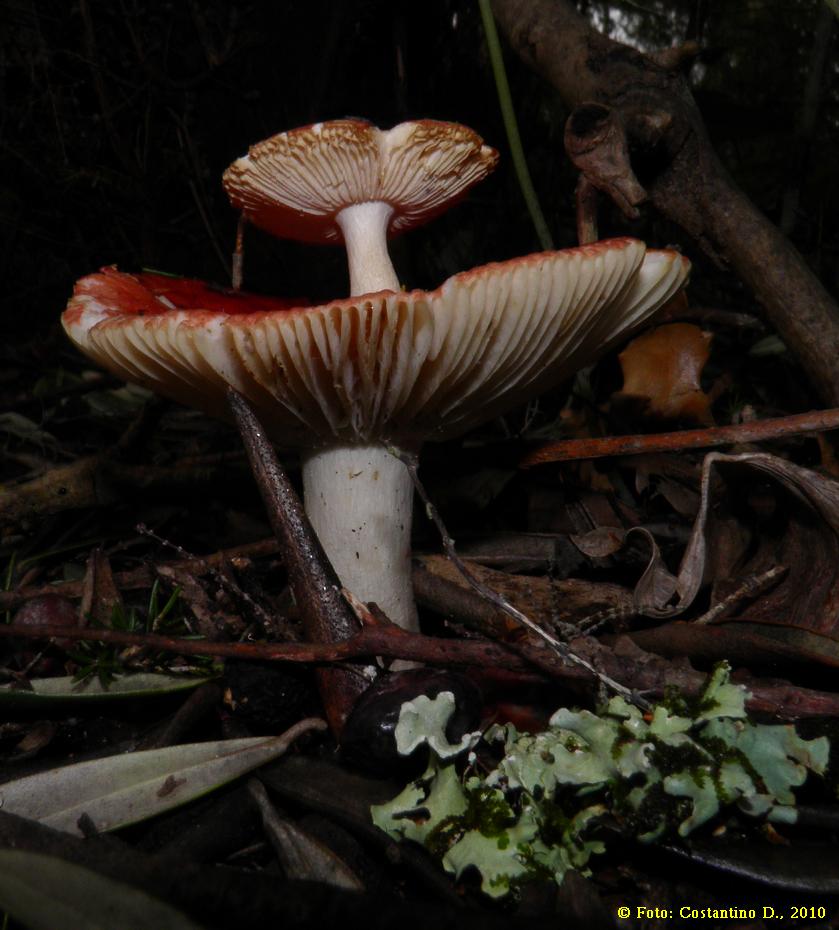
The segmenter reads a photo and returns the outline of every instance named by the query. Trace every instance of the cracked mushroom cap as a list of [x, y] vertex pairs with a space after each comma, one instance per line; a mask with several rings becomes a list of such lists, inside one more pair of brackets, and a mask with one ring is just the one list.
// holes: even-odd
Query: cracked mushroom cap
[[421, 225], [447, 209], [496, 166], [499, 154], [470, 129], [460, 124], [427, 120], [404, 122], [385, 132], [363, 120], [347, 119], [318, 123], [275, 135], [251, 147], [248, 154], [231, 164], [222, 179], [232, 203], [255, 225], [279, 237], [315, 243], [341, 241], [343, 237], [335, 218], [343, 209], [354, 204], [383, 201], [393, 208], [388, 231], [394, 233]]
[[131, 275], [109, 268], [80, 280], [61, 321], [76, 346], [111, 372], [215, 415], [226, 417], [225, 390], [229, 384], [250, 400], [272, 436], [287, 446], [375, 440], [414, 441], [451, 437], [540, 393], [586, 365], [655, 312], [686, 282], [690, 263], [674, 250], [647, 250], [640, 240], [618, 239], [483, 266], [451, 277], [435, 291], [385, 292], [308, 307], [287, 307], [284, 302], [229, 293], [223, 309], [158, 298], [143, 275]]

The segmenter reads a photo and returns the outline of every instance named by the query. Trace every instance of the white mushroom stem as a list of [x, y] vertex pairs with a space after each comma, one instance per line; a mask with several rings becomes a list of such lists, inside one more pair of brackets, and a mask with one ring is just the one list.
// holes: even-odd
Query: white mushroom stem
[[350, 297], [385, 290], [399, 291], [399, 281], [387, 251], [387, 228], [394, 209], [385, 202], [375, 201], [355, 204], [345, 208], [336, 217], [344, 237], [347, 252], [350, 276]]
[[[306, 455], [302, 463], [305, 509], [326, 553], [343, 584], [362, 601], [376, 603], [394, 623], [412, 632], [419, 629], [411, 576], [411, 533], [413, 485], [405, 465], [379, 444], [334, 446]], [[343, 233], [348, 258], [351, 296], [386, 290], [399, 291], [399, 282], [387, 251], [387, 229], [394, 209], [383, 201], [354, 204], [340, 211], [336, 219]]]
[[413, 487], [408, 468], [380, 444], [335, 446], [305, 455], [302, 467], [305, 509], [325, 551], [345, 587], [363, 602], [375, 602], [393, 622], [410, 631], [419, 630], [411, 577], [411, 530]]

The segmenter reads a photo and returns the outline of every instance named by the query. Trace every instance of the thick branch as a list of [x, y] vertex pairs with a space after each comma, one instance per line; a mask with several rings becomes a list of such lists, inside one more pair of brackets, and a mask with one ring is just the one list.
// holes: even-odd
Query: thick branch
[[610, 109], [616, 122], [623, 127], [632, 148], [645, 163], [645, 188], [653, 205], [694, 237], [709, 253], [726, 257], [763, 305], [771, 322], [801, 363], [821, 397], [832, 405], [839, 403], [839, 365], [835, 353], [825, 348], [839, 344], [839, 310], [795, 249], [734, 184], [709, 143], [701, 115], [683, 78], [633, 49], [599, 35], [567, 0], [493, 0], [493, 9], [500, 26], [519, 56], [555, 86], [570, 109], [594, 102]]

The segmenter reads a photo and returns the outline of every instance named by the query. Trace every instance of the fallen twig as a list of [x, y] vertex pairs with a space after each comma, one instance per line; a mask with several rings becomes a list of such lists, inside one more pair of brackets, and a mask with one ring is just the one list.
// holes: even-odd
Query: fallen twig
[[118, 447], [80, 458], [71, 463], [54, 466], [36, 477], [0, 492], [0, 526], [33, 526], [48, 516], [69, 510], [107, 506], [122, 500], [126, 488], [142, 488], [145, 494], [152, 486], [184, 486], [212, 476], [214, 470], [242, 459], [241, 452], [225, 452], [185, 458], [169, 465], [137, 464], [118, 460], [122, 450]]
[[[141, 565], [133, 569], [114, 573], [114, 579], [119, 590], [135, 590], [151, 587], [157, 577], [159, 566], [168, 570], [185, 571], [198, 575], [210, 572], [225, 564], [232, 564], [235, 568], [253, 558], [279, 554], [279, 546], [275, 539], [266, 539], [218, 551], [206, 556], [194, 557], [168, 562]], [[13, 610], [29, 599], [46, 594], [59, 594], [70, 599], [81, 598], [84, 582], [80, 580], [67, 580], [16, 588], [8, 591], [0, 591], [0, 611]]]
[[346, 639], [331, 643], [226, 643], [181, 638], [149, 633], [132, 633], [109, 629], [69, 628], [60, 625], [50, 624], [26, 626], [10, 624], [0, 626], [0, 637], [17, 637], [32, 639], [60, 637], [65, 640], [97, 641], [127, 646], [141, 646], [174, 654], [302, 663], [333, 663], [351, 659], [381, 655], [390, 658], [404, 658], [433, 664], [490, 666], [497, 663], [516, 670], [529, 670], [527, 662], [510, 653], [505, 646], [487, 641], [447, 639], [406, 632], [395, 626], [380, 626], [365, 628]]
[[[55, 625], [31, 626], [0, 625], [0, 636], [31, 639], [60, 637], [66, 640], [96, 640], [126, 645], [137, 645], [177, 654], [302, 663], [331, 663], [377, 655], [445, 666], [475, 666], [486, 669], [532, 673], [534, 664], [547, 677], [582, 683], [592, 680], [592, 674], [585, 668], [568, 662], [543, 642], [528, 635], [525, 640], [510, 645], [481, 640], [444, 639], [412, 633], [393, 627], [376, 627], [363, 630], [346, 640], [336, 643], [222, 643], [109, 630], [75, 629]], [[701, 693], [708, 677], [681, 662], [672, 662], [637, 648], [626, 636], [619, 639], [614, 650], [588, 636], [572, 642], [576, 654], [649, 697], [662, 696], [668, 687], [676, 687], [688, 695]], [[748, 683], [747, 707], [752, 711], [772, 714], [782, 720], [810, 716], [839, 716], [839, 694], [803, 688], [774, 680], [772, 684]]]
[[[345, 641], [359, 629], [357, 619], [341, 592], [342, 586], [312, 527], [300, 501], [285, 474], [273, 448], [248, 402], [232, 388], [228, 388], [227, 399], [242, 440], [272, 528], [281, 548], [290, 584], [308, 636], [317, 642], [326, 643]], [[324, 708], [334, 734], [340, 734], [343, 724], [359, 696], [369, 685], [370, 681], [360, 668], [320, 670], [318, 677]]]
[[[786, 238], [735, 185], [709, 142], [707, 130], [684, 77], [628, 46], [600, 34], [570, 0], [493, 0], [492, 7], [499, 28], [525, 63], [552, 82], [572, 116], [568, 125], [584, 148], [587, 141], [596, 143], [583, 166], [593, 184], [607, 191], [622, 209], [626, 203], [626, 183], [636, 182], [631, 159], [638, 153], [656, 151], [655, 166], [645, 159], [642, 191], [657, 210], [683, 227], [711, 256], [722, 255], [757, 296], [774, 328], [801, 363], [801, 370], [828, 404], [839, 403], [839, 365], [833, 348], [839, 341], [839, 314], [834, 300]], [[592, 102], [613, 113], [616, 126], [626, 137], [626, 160], [615, 162], [615, 147], [608, 138], [591, 140], [592, 121], [575, 117], [585, 116]]]
[[645, 699], [570, 649], [568, 645], [540, 626], [481, 580], [459, 557], [454, 547], [454, 542], [418, 476], [418, 461], [416, 455], [392, 448], [392, 454], [396, 455], [408, 469], [417, 492], [423, 502], [429, 519], [434, 523], [440, 534], [445, 552], [460, 573], [477, 592], [489, 602], [546, 643], [563, 659], [584, 669], [603, 685], [645, 710], [651, 705]]
[[643, 434], [609, 437], [561, 440], [543, 445], [527, 454], [519, 463], [522, 469], [545, 463], [583, 459], [707, 448], [742, 442], [757, 442], [785, 436], [839, 429], [839, 407], [824, 410], [726, 426], [652, 434]]

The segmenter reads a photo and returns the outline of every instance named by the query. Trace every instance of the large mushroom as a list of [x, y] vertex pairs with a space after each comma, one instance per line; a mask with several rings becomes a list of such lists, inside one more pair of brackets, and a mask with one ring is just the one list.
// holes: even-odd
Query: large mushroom
[[342, 582], [362, 600], [375, 602], [396, 622], [408, 629], [418, 628], [410, 572], [412, 485], [407, 468], [387, 450], [389, 445], [415, 451], [424, 440], [452, 437], [547, 389], [588, 363], [654, 313], [686, 280], [690, 264], [674, 250], [647, 250], [641, 241], [623, 238], [491, 264], [455, 275], [434, 291], [400, 291], [386, 248], [386, 234], [436, 215], [491, 169], [497, 158], [470, 129], [422, 120], [383, 132], [361, 121], [341, 120], [283, 133], [256, 146], [225, 173], [225, 187], [249, 220], [277, 235], [316, 241], [345, 240], [348, 249], [352, 297], [312, 307], [253, 306], [247, 294], [229, 295], [223, 309], [163, 303], [141, 278], [109, 269], [80, 280], [62, 320], [78, 347], [113, 372], [216, 415], [225, 416], [228, 384], [248, 399], [275, 439], [302, 451], [305, 509]]

